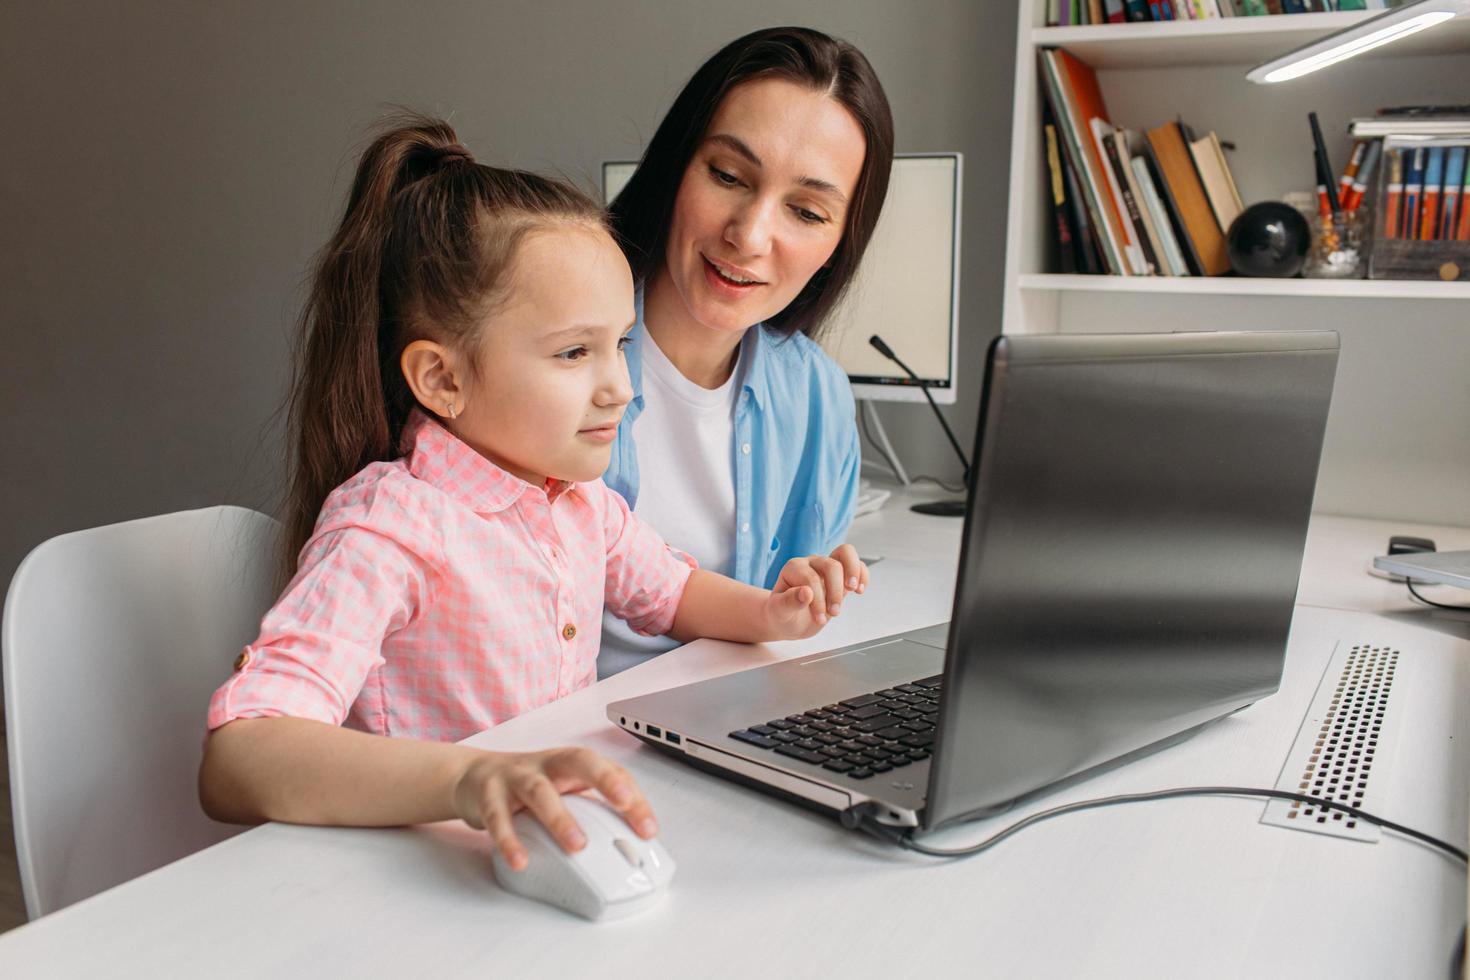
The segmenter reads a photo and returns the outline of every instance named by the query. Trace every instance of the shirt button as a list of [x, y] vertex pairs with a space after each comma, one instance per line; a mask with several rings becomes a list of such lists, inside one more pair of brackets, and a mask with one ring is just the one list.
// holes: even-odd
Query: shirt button
[[564, 626], [562, 633], [563, 638], [568, 641], [572, 640], [575, 636], [577, 632], [575, 625], [569, 623]]
[[744, 443], [741, 447], [742, 454], [749, 455], [751, 451], [751, 445], [748, 443]]
[[741, 533], [748, 533], [750, 528], [749, 522], [746, 522], [741, 525]]
[[248, 651], [242, 651], [234, 661], [233, 668], [236, 672], [242, 671], [250, 664], [251, 657]]

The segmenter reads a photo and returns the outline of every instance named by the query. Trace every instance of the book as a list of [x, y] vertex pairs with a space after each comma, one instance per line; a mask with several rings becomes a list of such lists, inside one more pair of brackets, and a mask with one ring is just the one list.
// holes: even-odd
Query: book
[[1103, 0], [1103, 11], [1105, 22], [1110, 24], [1117, 23], [1123, 23], [1126, 19], [1123, 0]]
[[1088, 20], [1088, 24], [1101, 24], [1105, 22], [1103, 6], [1103, 0], [1087, 0]]
[[1404, 172], [1402, 150], [1395, 148], [1385, 150], [1385, 174], [1382, 235], [1385, 239], [1393, 239], [1401, 237], [1401, 210]]
[[1055, 125], [1048, 120], [1044, 125], [1046, 148], [1058, 252], [1058, 271], [1065, 274], [1076, 272], [1077, 267], [1076, 254], [1076, 245], [1067, 211], [1065, 184], [1057, 141]]
[[1172, 211], [1183, 233], [1181, 243], [1201, 275], [1223, 275], [1230, 270], [1224, 236], [1214, 215], [1193, 164], [1183, 129], [1178, 122], [1172, 122], [1146, 131], [1146, 148], [1151, 154], [1159, 178], [1161, 195]]
[[1112, 136], [1117, 158], [1121, 163], [1121, 173], [1127, 193], [1131, 196], [1138, 213], [1138, 222], [1141, 227], [1140, 237], [1145, 246], [1145, 257], [1152, 264], [1155, 275], [1173, 275], [1173, 268], [1166, 260], [1163, 243], [1143, 195], [1143, 190], [1134, 167], [1135, 160], [1131, 151], [1132, 140], [1127, 130], [1117, 128]]
[[1127, 164], [1129, 157], [1126, 136], [1120, 151], [1118, 130], [1098, 120], [1093, 120], [1095, 131], [1101, 141], [1112, 172], [1112, 183], [1121, 197], [1131, 226], [1133, 246], [1138, 251], [1134, 260], [1140, 274], [1151, 275], [1159, 274], [1159, 263], [1154, 249], [1148, 238], [1140, 207], [1130, 181], [1131, 174]]
[[1447, 147], [1441, 210], [1442, 215], [1436, 236], [1440, 240], [1452, 240], [1455, 236], [1455, 230], [1458, 225], [1460, 210], [1463, 205], [1463, 187], [1466, 170], [1467, 147], [1463, 145]]
[[1398, 136], [1447, 137], [1470, 136], [1470, 115], [1456, 115], [1434, 116], [1427, 115], [1418, 117], [1383, 116], [1366, 118], [1356, 118], [1350, 121], [1349, 132], [1354, 138], [1370, 138]]
[[1212, 131], [1205, 136], [1190, 143], [1190, 150], [1195, 166], [1220, 229], [1226, 232], [1234, 220], [1244, 208], [1224, 155], [1223, 148], [1216, 133]]
[[1418, 235], [1418, 219], [1422, 194], [1425, 157], [1423, 147], [1417, 147], [1407, 155], [1404, 168], [1404, 183], [1400, 237], [1407, 239], [1416, 239]]
[[1159, 253], [1170, 276], [1187, 276], [1191, 274], [1167, 212], [1154, 182], [1147, 158], [1135, 155], [1130, 161], [1130, 166], [1141, 194], [1147, 214], [1157, 235], [1160, 248]]
[[1421, 240], [1434, 240], [1437, 236], [1440, 214], [1440, 203], [1444, 178], [1445, 148], [1440, 145], [1427, 148], [1423, 181], [1423, 187], [1420, 198], [1417, 238]]
[[1458, 241], [1470, 241], [1470, 158], [1467, 158], [1464, 180], [1461, 187], [1461, 196], [1460, 211], [1456, 228], [1453, 238]]
[[1076, 174], [1064, 153], [1061, 158], [1065, 192], [1067, 196], [1068, 213], [1074, 233], [1074, 247], [1076, 263], [1085, 274], [1105, 274], [1109, 271], [1105, 262], [1082, 195]]
[[1244, 0], [1243, 6], [1246, 16], [1264, 16], [1268, 14], [1265, 0]]
[[1073, 169], [1099, 249], [1109, 272], [1120, 275], [1132, 274], [1124, 249], [1126, 240], [1122, 227], [1122, 219], [1108, 191], [1102, 157], [1091, 137], [1090, 118], [1109, 120], [1094, 71], [1064, 48], [1039, 50], [1044, 86], [1062, 137], [1061, 146]]
[[1101, 118], [1094, 117], [1089, 120], [1090, 134], [1102, 160], [1106, 187], [1120, 216], [1123, 235], [1124, 253], [1132, 272], [1137, 275], [1149, 275], [1152, 271], [1140, 242], [1141, 226], [1137, 221], [1136, 205], [1130, 208], [1121, 174], [1121, 165], [1115, 163], [1116, 149], [1111, 140], [1113, 127]]
[[1149, 5], [1148, 0], [1125, 0], [1125, 15], [1128, 22], [1145, 22], [1150, 20]]

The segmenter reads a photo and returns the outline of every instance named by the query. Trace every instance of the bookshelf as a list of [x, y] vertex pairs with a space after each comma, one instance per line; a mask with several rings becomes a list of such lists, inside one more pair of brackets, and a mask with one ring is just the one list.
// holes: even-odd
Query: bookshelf
[[1046, 0], [1019, 0], [1002, 327], [1004, 333], [1107, 332], [1201, 329], [1337, 329], [1344, 345], [1317, 498], [1319, 511], [1470, 526], [1470, 442], [1461, 437], [1470, 415], [1470, 284], [1407, 281], [1136, 277], [1057, 275], [1043, 144], [1037, 50], [1063, 46], [1095, 68], [1113, 123], [1138, 131], [1181, 116], [1201, 135], [1212, 130], [1237, 146], [1228, 159], [1246, 205], [1312, 187], [1313, 179], [1307, 112], [1315, 110], [1323, 121], [1330, 156], [1339, 168], [1348, 156], [1347, 121], [1388, 105], [1466, 102], [1464, 79], [1470, 78], [1470, 17], [1289, 83], [1260, 87], [1244, 79], [1248, 68], [1373, 15], [1348, 12], [1140, 24], [1045, 27]]

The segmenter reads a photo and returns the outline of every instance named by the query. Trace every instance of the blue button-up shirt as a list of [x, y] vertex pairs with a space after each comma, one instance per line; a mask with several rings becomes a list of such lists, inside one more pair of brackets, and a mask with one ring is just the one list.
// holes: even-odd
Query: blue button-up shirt
[[[788, 336], [756, 324], [742, 342], [752, 345], [741, 382], [734, 419], [735, 535], [733, 578], [770, 589], [787, 561], [794, 557], [829, 553], [844, 541], [854, 514], [860, 471], [860, 450], [853, 397], [847, 375], [811, 340], [798, 332]], [[637, 307], [638, 319], [625, 352], [634, 396], [620, 423], [605, 481], [636, 510], [640, 482], [633, 431], [644, 407], [641, 345], [647, 342], [639, 290]]]

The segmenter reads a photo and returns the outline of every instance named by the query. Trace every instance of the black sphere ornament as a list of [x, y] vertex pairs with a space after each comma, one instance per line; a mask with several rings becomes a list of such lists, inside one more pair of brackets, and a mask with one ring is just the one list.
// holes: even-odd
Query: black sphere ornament
[[1269, 201], [1254, 204], [1240, 213], [1232, 223], [1227, 234], [1227, 253], [1231, 266], [1238, 275], [1251, 277], [1287, 278], [1295, 276], [1304, 265], [1310, 242], [1310, 229], [1307, 221], [1298, 210], [1284, 203]]

